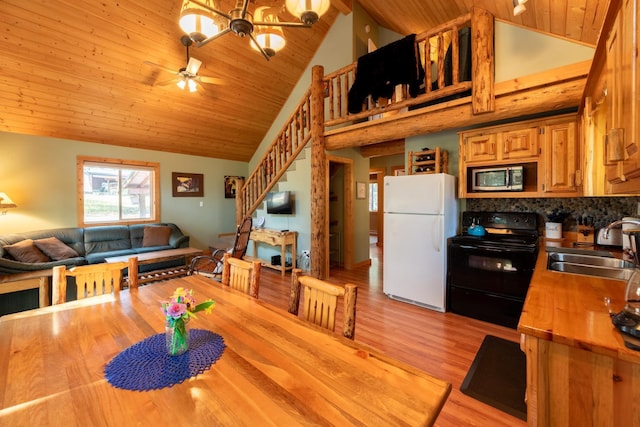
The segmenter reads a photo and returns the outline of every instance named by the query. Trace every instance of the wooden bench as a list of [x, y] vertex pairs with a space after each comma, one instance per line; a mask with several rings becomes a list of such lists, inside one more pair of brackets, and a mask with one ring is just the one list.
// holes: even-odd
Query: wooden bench
[[38, 271], [0, 276], [0, 294], [4, 294], [31, 289], [39, 289], [39, 307], [44, 307], [49, 306], [49, 297], [50, 293], [49, 284], [49, 278], [51, 275], [51, 270], [45, 270], [41, 271]]
[[[129, 287], [136, 287], [141, 284], [178, 277], [185, 276], [192, 258], [202, 254], [202, 250], [190, 247], [148, 252], [137, 254], [132, 254], [121, 256], [104, 258], [107, 263], [125, 262], [129, 263], [128, 272], [135, 271], [139, 273], [133, 275], [129, 274], [128, 281]], [[183, 266], [141, 273], [137, 270], [139, 265], [151, 264], [185, 258], [185, 265]]]

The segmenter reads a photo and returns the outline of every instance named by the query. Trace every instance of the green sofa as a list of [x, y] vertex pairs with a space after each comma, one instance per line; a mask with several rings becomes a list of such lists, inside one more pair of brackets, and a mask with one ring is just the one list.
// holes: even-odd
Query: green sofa
[[[159, 250], [189, 247], [189, 236], [183, 234], [179, 227], [172, 223], [147, 224], [102, 226], [79, 228], [64, 228], [0, 235], [0, 276], [48, 270], [57, 265], [65, 265], [69, 267], [86, 264], [103, 263], [107, 257], [130, 255]], [[36, 253], [37, 262], [28, 262], [34, 259], [33, 246], [37, 246]], [[145, 267], [150, 270], [159, 268], [152, 264]]]

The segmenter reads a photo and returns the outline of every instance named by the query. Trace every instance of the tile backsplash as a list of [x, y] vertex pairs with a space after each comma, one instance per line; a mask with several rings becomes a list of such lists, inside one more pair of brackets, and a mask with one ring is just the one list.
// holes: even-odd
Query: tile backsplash
[[547, 219], [546, 214], [555, 210], [569, 212], [569, 217], [563, 222], [563, 230], [577, 231], [577, 218], [587, 216], [593, 217], [595, 228], [601, 228], [614, 221], [629, 216], [638, 217], [638, 205], [640, 197], [586, 197], [584, 198], [525, 198], [519, 199], [515, 198], [501, 199], [466, 199], [466, 211], [522, 212], [535, 212], [539, 214], [539, 226], [544, 229], [544, 223]]

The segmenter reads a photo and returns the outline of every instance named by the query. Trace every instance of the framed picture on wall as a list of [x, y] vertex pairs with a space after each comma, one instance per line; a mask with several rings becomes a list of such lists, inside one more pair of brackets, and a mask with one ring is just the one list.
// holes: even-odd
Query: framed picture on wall
[[244, 176], [225, 176], [224, 188], [225, 192], [225, 198], [236, 198], [236, 194], [237, 186], [236, 179], [240, 179], [244, 180]]
[[184, 173], [178, 172], [172, 172], [172, 183], [173, 197], [203, 197], [203, 174]]
[[356, 199], [366, 199], [367, 187], [366, 183], [364, 182], [356, 182]]

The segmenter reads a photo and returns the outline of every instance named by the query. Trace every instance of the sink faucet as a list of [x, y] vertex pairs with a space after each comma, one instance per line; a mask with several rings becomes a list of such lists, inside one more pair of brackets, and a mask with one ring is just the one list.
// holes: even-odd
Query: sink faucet
[[608, 238], [609, 233], [610, 229], [620, 226], [624, 224], [632, 224], [640, 226], [640, 221], [636, 220], [623, 219], [612, 222], [604, 228], [603, 236], [605, 239]]

